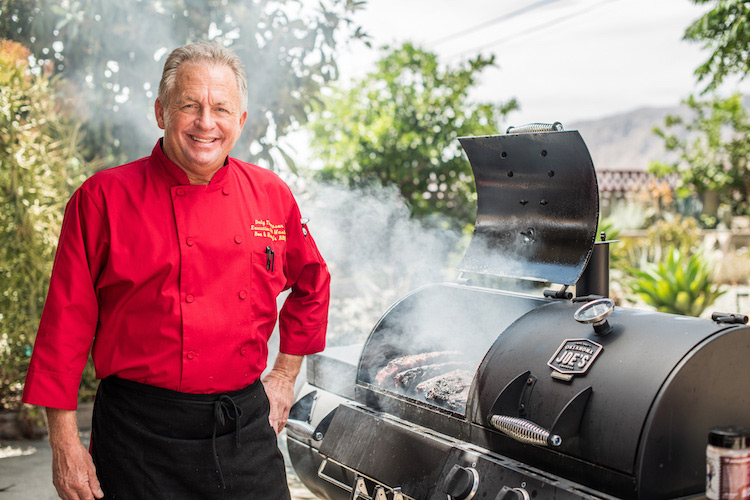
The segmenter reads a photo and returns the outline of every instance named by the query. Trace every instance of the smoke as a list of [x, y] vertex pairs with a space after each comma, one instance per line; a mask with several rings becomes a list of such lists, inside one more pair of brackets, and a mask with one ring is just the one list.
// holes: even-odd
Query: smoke
[[[351, 346], [364, 343], [379, 320], [395, 302], [410, 292], [427, 284], [456, 280], [455, 264], [459, 260], [461, 235], [452, 231], [425, 224], [411, 217], [409, 209], [396, 188], [350, 189], [342, 186], [298, 180], [290, 182], [303, 217], [309, 218], [308, 227], [331, 272], [331, 297], [327, 338], [327, 347]], [[350, 368], [357, 365], [359, 350], [348, 349], [345, 354], [349, 359], [337, 362], [319, 361], [316, 366], [318, 377], [334, 385], [328, 388], [341, 393], [352, 389], [355, 381], [348, 378], [355, 372]], [[277, 327], [269, 342], [269, 367], [273, 365], [279, 344]], [[283, 295], [279, 297], [279, 306], [287, 296]], [[304, 375], [298, 378], [298, 387], [304, 379]], [[341, 370], [348, 362], [350, 369]]]
[[329, 345], [343, 345], [363, 341], [382, 314], [399, 298], [412, 290], [426, 284], [455, 279], [456, 250], [461, 234], [442, 228], [424, 224], [411, 217], [409, 209], [395, 188], [352, 189], [326, 184], [310, 184], [297, 197], [304, 217], [310, 218], [309, 227], [322, 254], [328, 263], [332, 276], [332, 295], [329, 325]]
[[[154, 106], [163, 65], [169, 52], [186, 42], [176, 31], [169, 13], [159, 11], [158, 4], [141, 6], [143, 10], [139, 12], [129, 1], [121, 5], [117, 3], [94, 8], [93, 12], [76, 12], [82, 5], [67, 5], [72, 17], [80, 16], [79, 22], [69, 22], [58, 34], [61, 39], [53, 43], [54, 53], [50, 57], [65, 64], [65, 95], [74, 106], [79, 119], [87, 124], [88, 142], [98, 149], [94, 152], [110, 161], [109, 148], [119, 153], [115, 160], [124, 162], [136, 160], [149, 154], [161, 132], [156, 124]], [[79, 48], [84, 44], [94, 45], [88, 52]]]
[[40, 66], [61, 72], [66, 85], [65, 94], [76, 108], [79, 118], [87, 124], [87, 155], [102, 157], [114, 163], [134, 160], [149, 154], [159, 133], [153, 108], [163, 65], [171, 50], [192, 41], [209, 40], [231, 48], [242, 59], [248, 79], [248, 116], [244, 133], [236, 145], [236, 155], [242, 159], [263, 158], [269, 160], [277, 139], [295, 126], [306, 121], [307, 110], [322, 86], [338, 76], [335, 57], [340, 46], [361, 41], [364, 34], [349, 17], [364, 4], [340, 0], [278, 2], [273, 0], [250, 2], [239, 0], [222, 0], [218, 2], [192, 2], [189, 8], [181, 1], [127, 0], [116, 2], [46, 0], [39, 2], [13, 2], [0, 8], [0, 14], [8, 21], [5, 33], [14, 35], [32, 49]]
[[[332, 277], [332, 296], [329, 316], [328, 347], [333, 349], [315, 363], [314, 376], [326, 389], [344, 395], [353, 391], [357, 366], [362, 370], [363, 381], [374, 383], [375, 374], [397, 357], [430, 352], [451, 352], [438, 370], [454, 370], [458, 367], [469, 381], [494, 342], [512, 322], [543, 302], [523, 296], [478, 288], [468, 288], [454, 285], [460, 273], [455, 269], [463, 254], [465, 239], [433, 221], [428, 225], [411, 217], [409, 209], [395, 188], [350, 189], [321, 183], [292, 184], [303, 215], [310, 218], [309, 227], [322, 254], [328, 263]], [[481, 261], [502, 258], [497, 249], [479, 247], [474, 248], [473, 257]], [[409, 397], [420, 398], [413, 388], [395, 388], [390, 380], [389, 390], [396, 390]], [[362, 344], [368, 339], [367, 350], [363, 353], [341, 347]], [[516, 279], [500, 283], [506, 287], [519, 289]], [[471, 276], [481, 284], [495, 283], [478, 275]]]

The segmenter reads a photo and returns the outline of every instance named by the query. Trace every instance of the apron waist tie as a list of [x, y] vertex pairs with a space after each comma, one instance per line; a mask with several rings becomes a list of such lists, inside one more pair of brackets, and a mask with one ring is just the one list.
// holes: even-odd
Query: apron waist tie
[[237, 406], [234, 400], [229, 395], [222, 395], [219, 399], [214, 402], [214, 423], [213, 428], [212, 443], [214, 459], [220, 478], [223, 490], [226, 486], [220, 463], [216, 446], [216, 434], [218, 425], [224, 425], [228, 419], [235, 421], [235, 448], [241, 448], [240, 437], [242, 408]]

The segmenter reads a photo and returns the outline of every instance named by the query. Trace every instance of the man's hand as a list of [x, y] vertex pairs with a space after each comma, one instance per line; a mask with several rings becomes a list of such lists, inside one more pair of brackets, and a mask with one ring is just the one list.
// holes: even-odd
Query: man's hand
[[60, 498], [64, 500], [90, 500], [103, 498], [104, 494], [97, 478], [92, 458], [80, 441], [76, 421], [75, 411], [47, 408], [47, 412], [49, 431], [49, 439], [52, 450], [53, 459], [52, 468], [54, 485]]
[[262, 382], [270, 403], [269, 423], [277, 435], [284, 429], [294, 397], [294, 387], [296, 378], [300, 370], [303, 357], [279, 353], [272, 370], [263, 378]]

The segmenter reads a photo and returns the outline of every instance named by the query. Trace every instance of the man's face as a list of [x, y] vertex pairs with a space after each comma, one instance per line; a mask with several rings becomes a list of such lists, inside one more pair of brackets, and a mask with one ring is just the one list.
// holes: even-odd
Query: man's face
[[155, 106], [157, 123], [164, 131], [163, 149], [167, 157], [183, 169], [192, 183], [208, 183], [215, 172], [221, 167], [240, 135], [247, 113], [242, 111], [235, 75], [228, 66], [187, 62], [180, 65], [177, 71], [174, 87], [166, 106], [157, 99]]

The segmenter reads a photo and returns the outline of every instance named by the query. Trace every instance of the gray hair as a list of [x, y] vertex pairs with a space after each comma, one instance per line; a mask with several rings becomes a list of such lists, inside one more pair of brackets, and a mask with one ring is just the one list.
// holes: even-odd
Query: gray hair
[[166, 60], [158, 90], [158, 99], [165, 107], [169, 104], [172, 90], [174, 89], [177, 71], [180, 65], [185, 62], [191, 62], [224, 65], [230, 68], [235, 75], [240, 99], [241, 111], [246, 111], [248, 98], [247, 81], [242, 62], [234, 52], [216, 43], [210, 42], [195, 42], [178, 48], [172, 51]]

